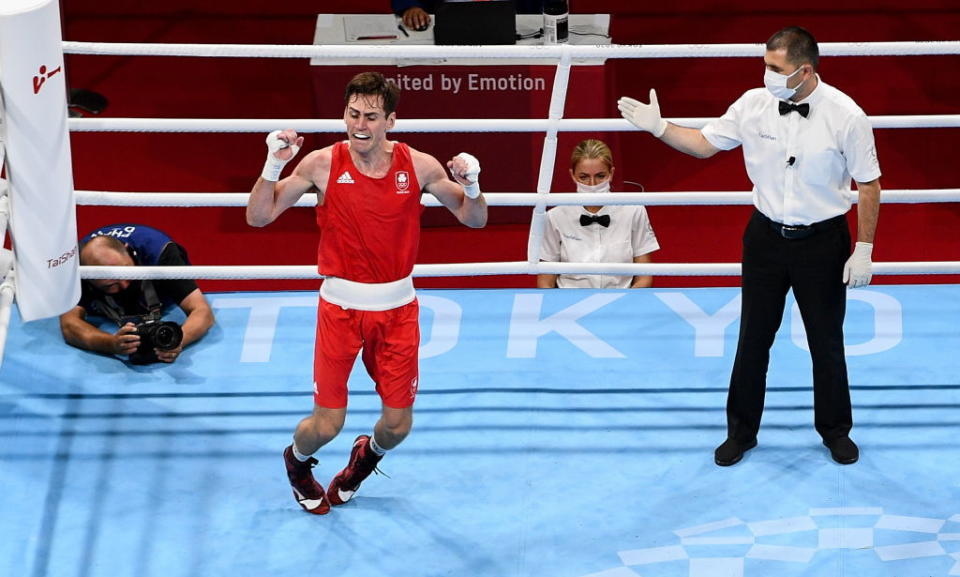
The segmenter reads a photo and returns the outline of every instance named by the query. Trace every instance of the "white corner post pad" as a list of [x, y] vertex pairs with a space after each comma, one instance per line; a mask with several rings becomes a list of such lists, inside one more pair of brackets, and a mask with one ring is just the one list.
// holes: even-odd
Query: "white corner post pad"
[[52, 0], [2, 0], [0, 4], [0, 85], [2, 89], [2, 135], [9, 190], [9, 232], [14, 241], [15, 299], [22, 322], [58, 316], [76, 307], [81, 291], [77, 244], [77, 224], [70, 142], [67, 119], [67, 88], [59, 3]]
[[[266, 159], [261, 175], [264, 180], [275, 182], [279, 180], [279, 176], [287, 162], [295, 157], [300, 148], [294, 144], [292, 145], [278, 137], [283, 131], [275, 130], [267, 135], [265, 141], [267, 145], [268, 151]], [[285, 160], [277, 157], [275, 153], [290, 146], [292, 153], [291, 157]]]

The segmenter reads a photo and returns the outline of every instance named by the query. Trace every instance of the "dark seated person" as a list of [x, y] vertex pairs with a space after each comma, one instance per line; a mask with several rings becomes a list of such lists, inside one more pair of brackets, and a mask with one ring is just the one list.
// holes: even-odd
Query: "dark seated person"
[[[158, 361], [173, 363], [186, 346], [202, 338], [213, 324], [214, 318], [211, 306], [192, 279], [146, 280], [89, 279], [82, 281], [81, 299], [77, 306], [60, 316], [61, 331], [66, 342], [78, 348], [107, 354], [130, 355], [131, 363], [142, 364]], [[190, 264], [185, 250], [164, 233], [151, 227], [133, 224], [120, 224], [103, 227], [81, 239], [80, 264], [92, 266], [184, 266]], [[178, 329], [176, 323], [160, 323], [162, 311], [176, 304], [187, 314], [184, 323]], [[88, 313], [115, 321], [119, 329], [114, 333], [106, 332], [86, 320]]]
[[[433, 13], [435, 6], [444, 0], [391, 0], [391, 7], [394, 13], [402, 18], [403, 27], [420, 31], [427, 29], [430, 21], [429, 13]], [[543, 0], [515, 0], [517, 14], [538, 14], [542, 12]]]

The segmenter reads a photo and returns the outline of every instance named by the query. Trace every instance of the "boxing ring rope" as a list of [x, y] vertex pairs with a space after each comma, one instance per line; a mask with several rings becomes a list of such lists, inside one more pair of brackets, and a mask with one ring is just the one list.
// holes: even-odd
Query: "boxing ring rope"
[[[502, 262], [440, 264], [416, 264], [413, 271], [413, 277], [481, 276], [521, 274], [597, 274], [671, 276], [740, 276], [740, 263], [594, 263], [509, 261]], [[146, 279], [205, 279], [214, 280], [321, 279], [315, 265], [195, 266], [136, 266], [132, 267], [110, 266], [80, 266], [82, 278], [141, 280]], [[923, 262], [873, 262], [873, 275], [939, 275], [960, 274], [960, 261], [927, 261]]]
[[[343, 131], [343, 119], [330, 120], [304, 119], [157, 119], [135, 118], [71, 118], [68, 125], [71, 132], [235, 133], [249, 132], [253, 133], [270, 132], [278, 126], [288, 127], [304, 133], [337, 133]], [[589, 119], [398, 119], [391, 133], [515, 132], [520, 133], [545, 132], [555, 127], [559, 132], [636, 132], [636, 128], [624, 119], [595, 118]], [[904, 128], [960, 128], [960, 114], [952, 115], [936, 115], [868, 116], [873, 127], [879, 129]], [[713, 118], [664, 118], [673, 123], [690, 128], [701, 128]]]
[[[616, 205], [674, 206], [717, 205], [752, 205], [752, 191], [687, 191], [682, 192], [604, 193], [562, 193], [550, 194], [544, 203], [549, 206]], [[78, 190], [75, 197], [78, 205], [93, 206], [197, 207], [245, 207], [249, 196], [247, 192], [225, 193], [181, 192], [123, 192]], [[882, 200], [884, 204], [897, 203], [904, 204], [960, 202], [960, 188], [948, 189], [891, 189], [882, 191]], [[505, 192], [501, 193], [483, 193], [488, 206], [535, 206], [530, 192]], [[316, 207], [316, 196], [305, 196], [298, 200], [294, 207]], [[425, 195], [420, 202], [428, 207], [442, 207], [441, 203], [433, 196]], [[850, 197], [852, 202], [857, 203], [857, 193], [851, 190]]]
[[[107, 43], [63, 41], [63, 53], [82, 55], [159, 56], [192, 57], [235, 57], [335, 59], [365, 58], [398, 59], [504, 59], [517, 58], [542, 60], [585, 59], [704, 58], [709, 57], [763, 57], [765, 44], [743, 43], [720, 44], [630, 45], [575, 45], [457, 46], [409, 45], [287, 45]], [[820, 56], [909, 56], [954, 55], [960, 53], [960, 41], [938, 41], [934, 42], [819, 42]]]
[[[7, 184], [5, 179], [0, 179], [0, 362], [2, 362], [2, 357], [7, 335], [15, 292], [15, 273], [13, 269], [14, 259], [13, 252], [3, 247], [7, 235], [9, 212], [9, 199], [7, 195]], [[0, 141], [0, 167], [3, 167], [4, 150]]]

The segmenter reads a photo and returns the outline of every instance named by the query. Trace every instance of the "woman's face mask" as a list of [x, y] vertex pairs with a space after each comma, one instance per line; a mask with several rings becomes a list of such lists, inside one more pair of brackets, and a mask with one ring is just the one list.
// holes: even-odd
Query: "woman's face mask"
[[[584, 193], [605, 193], [610, 191], [610, 182], [612, 177], [613, 169], [606, 164], [602, 159], [596, 158], [583, 158], [578, 162], [575, 170], [571, 170], [571, 176], [575, 182], [577, 187], [577, 192]], [[595, 184], [586, 184], [593, 181]]]
[[802, 66], [790, 74], [786, 75], [778, 73], [770, 69], [766, 69], [764, 76], [764, 85], [771, 94], [777, 98], [785, 100], [789, 99], [795, 95], [798, 89], [802, 86], [803, 82], [792, 88], [787, 87], [788, 80], [795, 75], [803, 70]]
[[576, 184], [578, 193], [606, 193], [610, 192], [610, 180], [608, 179], [595, 185], [587, 185], [578, 181]]

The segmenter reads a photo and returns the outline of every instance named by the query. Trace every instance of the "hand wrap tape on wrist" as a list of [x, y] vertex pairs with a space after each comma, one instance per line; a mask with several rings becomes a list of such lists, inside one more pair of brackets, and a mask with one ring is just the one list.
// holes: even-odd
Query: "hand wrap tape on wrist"
[[464, 190], [465, 196], [471, 199], [475, 199], [479, 197], [481, 193], [478, 180], [472, 184], [463, 186]]
[[[282, 134], [282, 130], [275, 130], [267, 135], [265, 140], [268, 150], [267, 157], [261, 175], [264, 180], [275, 182], [279, 180], [279, 176], [286, 164], [295, 157], [299, 150], [299, 146], [295, 144], [286, 142], [278, 137]], [[279, 158], [274, 154], [278, 151], [289, 147], [292, 153], [289, 159], [285, 160]]]
[[275, 182], [279, 180], [279, 176], [287, 162], [277, 158], [271, 153], [267, 155], [267, 156], [261, 175], [264, 180]]

